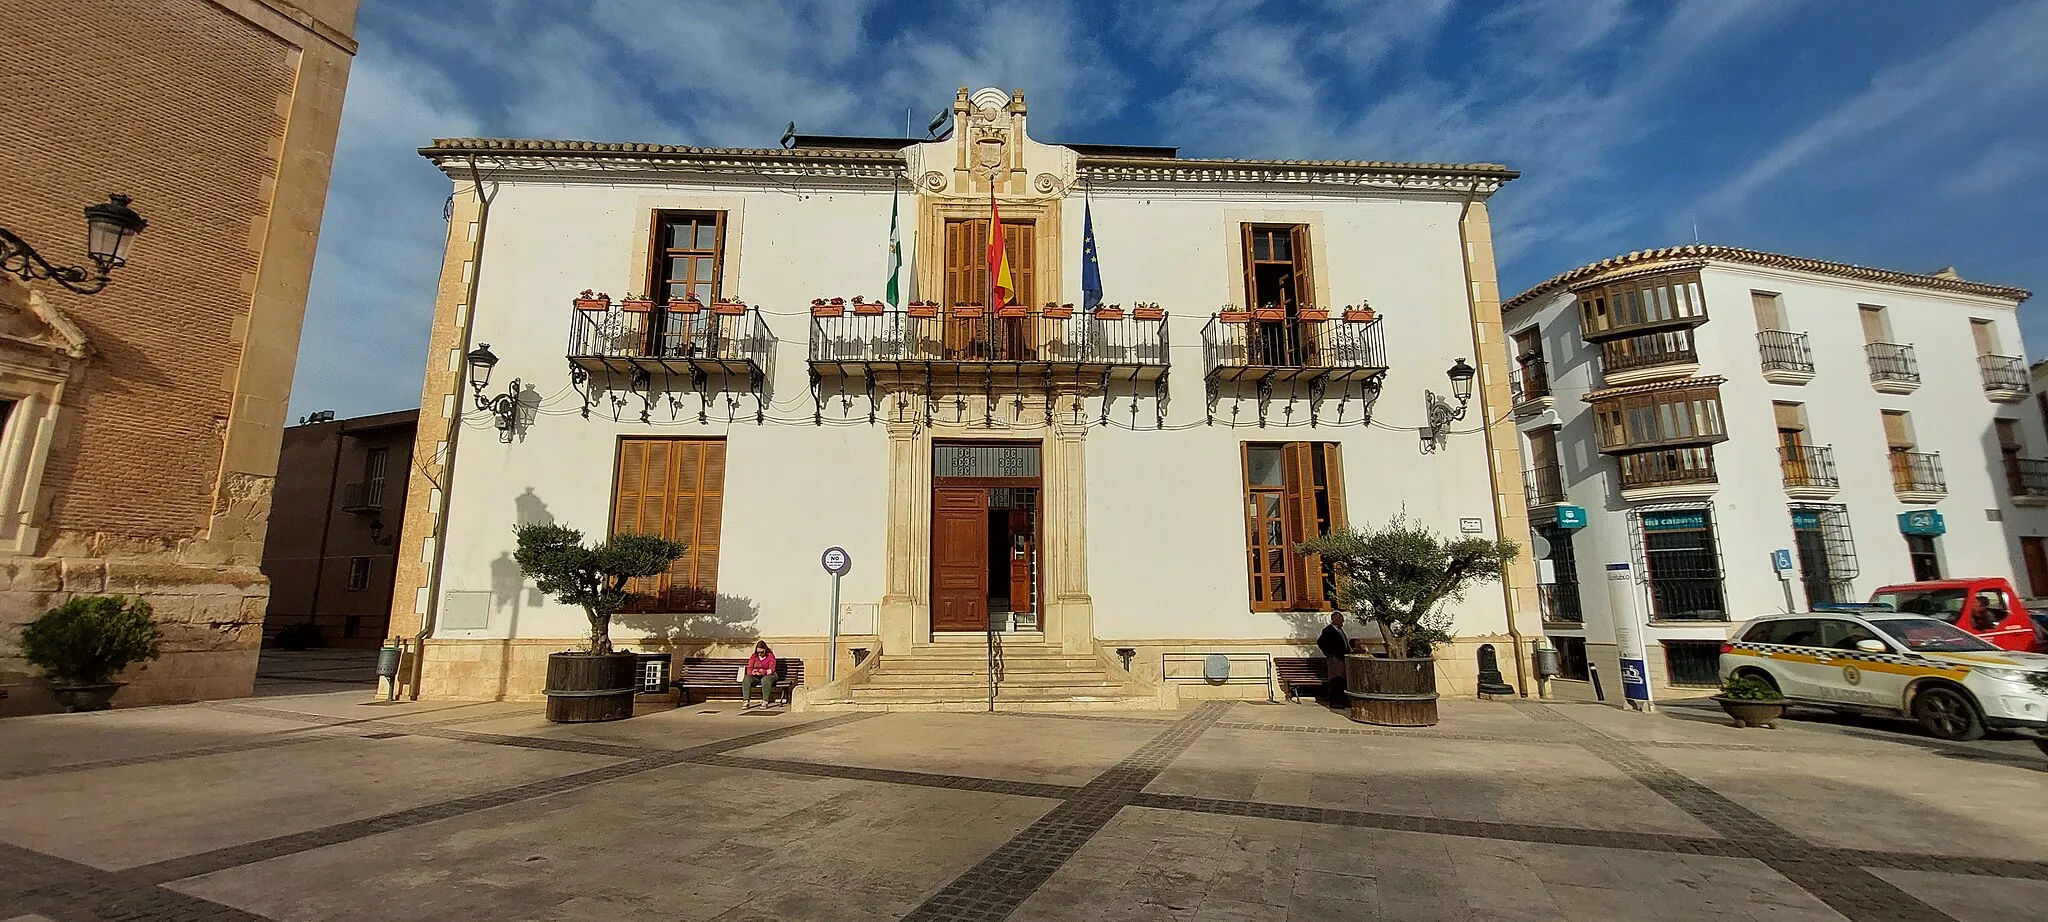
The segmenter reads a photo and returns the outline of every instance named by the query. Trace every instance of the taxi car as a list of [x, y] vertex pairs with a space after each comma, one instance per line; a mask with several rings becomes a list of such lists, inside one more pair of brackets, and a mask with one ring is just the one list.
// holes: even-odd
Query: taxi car
[[1974, 740], [1991, 727], [2038, 735], [2048, 730], [2048, 689], [2036, 684], [2035, 677], [2048, 673], [2048, 655], [2005, 650], [1939, 619], [1914, 614], [1875, 611], [1858, 614], [1819, 612], [1767, 616], [1748, 621], [1732, 639], [1722, 645], [1719, 659], [1722, 678], [1749, 677], [1769, 682], [1792, 703], [1840, 710], [1903, 716], [1916, 720], [1930, 735], [1947, 740]]

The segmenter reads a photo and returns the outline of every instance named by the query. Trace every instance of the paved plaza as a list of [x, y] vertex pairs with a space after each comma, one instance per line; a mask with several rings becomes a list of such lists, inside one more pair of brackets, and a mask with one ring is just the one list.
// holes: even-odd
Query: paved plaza
[[[603, 725], [547, 725], [535, 703], [378, 703], [336, 681], [314, 694], [0, 721], [0, 920], [943, 920], [2018, 919], [2048, 917], [2048, 760], [2023, 740], [1947, 745], [1858, 721], [1794, 720], [1778, 731], [1736, 730], [1696, 707], [1638, 716], [1599, 705], [1444, 701], [1442, 725], [1417, 732], [1368, 729], [1312, 704], [1217, 703], [1179, 712], [1106, 715], [928, 714], [795, 715], [705, 704]], [[269, 680], [272, 693], [319, 686], [343, 667], [315, 662]]]

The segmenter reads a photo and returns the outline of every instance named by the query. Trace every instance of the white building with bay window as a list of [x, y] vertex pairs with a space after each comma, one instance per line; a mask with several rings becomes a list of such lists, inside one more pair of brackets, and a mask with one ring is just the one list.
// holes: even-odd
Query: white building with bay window
[[[2048, 435], [2031, 407], [2016, 308], [2028, 291], [1961, 279], [1951, 269], [1926, 275], [1716, 246], [1687, 246], [1633, 253], [1562, 273], [1511, 299], [1504, 309], [1515, 362], [1513, 408], [1529, 465], [1525, 473], [1531, 522], [1554, 550], [1544, 570], [1545, 633], [1561, 653], [1568, 691], [1594, 667], [1618, 696], [1615, 622], [1628, 615], [1611, 604], [1608, 567], [1628, 564], [1632, 602], [1645, 618], [1649, 672], [1659, 693], [1704, 694], [1717, 684], [1718, 644], [1747, 618], [1833, 602], [1863, 601], [1880, 585], [1941, 577], [2008, 576], [2023, 594], [2048, 595]], [[1790, 570], [1775, 567], [1778, 549], [1789, 551]]]
[[[1267, 656], [1309, 656], [1328, 607], [1328, 576], [1294, 545], [1330, 527], [1407, 515], [1446, 533], [1528, 534], [1485, 201], [1516, 173], [1496, 165], [1190, 159], [1169, 148], [1044, 144], [1029, 138], [1022, 94], [960, 91], [948, 136], [935, 140], [802, 137], [777, 150], [495, 139], [444, 139], [421, 151], [451, 177], [455, 201], [433, 332], [394, 623], [400, 633], [425, 630], [422, 691], [434, 697], [537, 697], [546, 653], [569, 648], [583, 632], [582, 614], [536, 595], [511, 559], [515, 524], [551, 520], [596, 536], [629, 530], [669, 535], [691, 548], [666, 576], [647, 581], [613, 632], [619, 646], [688, 656], [739, 654], [760, 637], [806, 662], [808, 706], [982, 706], [985, 630], [1001, 633], [1006, 663], [999, 706], [1150, 706], [1192, 695], [1266, 696], [1263, 681], [1206, 685], [1197, 654], [1228, 653], [1239, 680], [1262, 674]], [[1457, 603], [1458, 644], [1441, 652], [1445, 690], [1471, 689], [1477, 644], [1496, 644], [1510, 681], [1522, 680], [1537, 625], [1532, 566]], [[990, 198], [999, 203], [1019, 304], [1000, 311], [986, 303]], [[1463, 360], [1480, 372], [1464, 416], [1419, 439], [1431, 400], [1457, 406], [1446, 370]], [[498, 360], [486, 398], [519, 383], [496, 417], [470, 394], [462, 356], [485, 343]], [[1121, 311], [1081, 308], [1082, 224], [1091, 212], [1107, 299]], [[881, 305], [892, 213], [901, 215], [903, 305]], [[830, 545], [854, 558], [834, 613], [818, 557]], [[840, 661], [825, 667], [835, 616]]]

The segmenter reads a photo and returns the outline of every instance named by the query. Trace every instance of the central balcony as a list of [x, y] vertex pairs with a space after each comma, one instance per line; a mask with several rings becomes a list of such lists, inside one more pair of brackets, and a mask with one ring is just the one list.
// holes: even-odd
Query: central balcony
[[1831, 448], [1823, 446], [1798, 446], [1781, 446], [1780, 451], [1782, 477], [1786, 495], [1799, 499], [1823, 499], [1835, 495], [1840, 487]]
[[1896, 495], [1901, 501], [1912, 503], [1934, 503], [1945, 497], [1947, 493], [1943, 471], [1938, 453], [1926, 453], [1895, 449], [1889, 455]]
[[1907, 394], [1919, 388], [1921, 379], [1913, 345], [1874, 342], [1866, 344], [1866, 352], [1872, 386], [1880, 392], [1892, 394]]
[[979, 387], [998, 379], [1017, 386], [1036, 383], [1101, 387], [1112, 381], [1158, 382], [1169, 366], [1167, 320], [1101, 319], [1085, 316], [1047, 316], [1037, 308], [1017, 316], [919, 316], [897, 308], [879, 313], [812, 317], [809, 344], [809, 365], [815, 376]]
[[1996, 402], [2011, 403], [2024, 400], [2029, 392], [2029, 379], [2024, 359], [2018, 356], [1980, 355], [1978, 361], [1983, 387], [1988, 397]]
[[1775, 384], [1803, 384], [1814, 379], [1815, 367], [1807, 334], [1770, 330], [1765, 330], [1758, 333], [1761, 366], [1765, 380]]

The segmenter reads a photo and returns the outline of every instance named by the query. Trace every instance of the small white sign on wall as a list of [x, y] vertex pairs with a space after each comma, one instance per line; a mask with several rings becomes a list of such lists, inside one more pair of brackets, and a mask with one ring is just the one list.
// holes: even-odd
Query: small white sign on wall
[[1477, 517], [1464, 517], [1459, 520], [1460, 532], [1466, 534], [1478, 534], [1483, 532], [1483, 519]]

